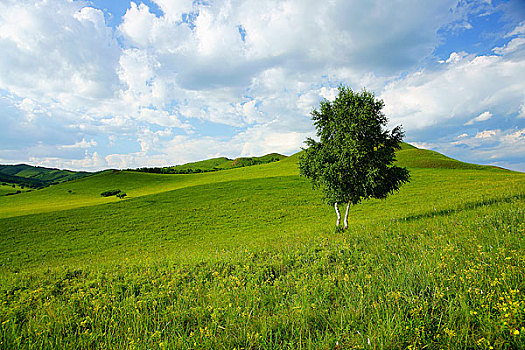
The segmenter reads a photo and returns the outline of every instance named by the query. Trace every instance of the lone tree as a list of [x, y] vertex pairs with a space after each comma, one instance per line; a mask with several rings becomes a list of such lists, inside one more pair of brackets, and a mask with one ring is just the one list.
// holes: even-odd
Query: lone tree
[[397, 190], [404, 183], [409, 181], [409, 173], [407, 169], [392, 165], [395, 159], [395, 150], [399, 149], [404, 133], [399, 125], [390, 131], [386, 128], [387, 118], [381, 111], [384, 106], [383, 100], [376, 100], [374, 94], [365, 90], [357, 93], [344, 86], [340, 86], [338, 95], [333, 102], [323, 100], [320, 104], [320, 110], [313, 110], [311, 114], [316, 128], [319, 141], [308, 138], [306, 142], [307, 146], [299, 162], [300, 174], [310, 179], [314, 188], [322, 188], [326, 203], [334, 205], [337, 216], [336, 226], [340, 226], [341, 216], [337, 203], [348, 203], [344, 219], [344, 228], [348, 229], [348, 216], [350, 205], [359, 203], [362, 199], [383, 198]]

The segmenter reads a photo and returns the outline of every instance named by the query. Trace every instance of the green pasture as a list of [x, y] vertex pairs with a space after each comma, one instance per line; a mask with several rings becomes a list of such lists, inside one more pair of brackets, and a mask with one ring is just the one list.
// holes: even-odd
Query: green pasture
[[[525, 174], [489, 167], [465, 164], [430, 151], [405, 146], [398, 154], [399, 164], [410, 167], [411, 181], [385, 200], [370, 200], [350, 208], [348, 231], [334, 231], [335, 215], [305, 178], [298, 177], [297, 155], [273, 163], [207, 173], [184, 175], [162, 175], [123, 171], [111, 171], [31, 192], [0, 198], [0, 348], [116, 348], [223, 349], [470, 348], [525, 348]], [[101, 192], [118, 188], [128, 194], [125, 199], [99, 196]]]
[[75, 208], [108, 203], [119, 201], [116, 197], [100, 197], [101, 192], [118, 188], [127, 194], [127, 200], [134, 198], [202, 184], [209, 184], [233, 180], [263, 178], [273, 176], [285, 176], [298, 174], [296, 163], [297, 156], [293, 156], [288, 159], [278, 162], [207, 173], [179, 175], [175, 174], [163, 175], [138, 172], [109, 170], [99, 174], [60, 184], [12, 198], [7, 199], [0, 197], [0, 218]]
[[18, 191], [25, 192], [30, 189], [28, 188], [19, 186], [21, 185], [11, 184], [5, 184], [5, 185], [0, 183], [0, 197], [4, 196], [8, 194], [13, 194], [17, 192]]
[[90, 174], [86, 172], [78, 172], [32, 166], [24, 164], [20, 164], [16, 165], [0, 165], [0, 175], [8, 175], [21, 178], [36, 180], [47, 184], [64, 182], [80, 178]]
[[257, 164], [264, 164], [284, 159], [287, 157], [276, 153], [272, 153], [259, 157], [242, 157], [234, 159], [230, 159], [225, 157], [221, 157], [204, 160], [171, 167], [168, 168], [172, 169], [183, 170], [187, 169], [191, 169], [212, 170], [216, 169], [221, 170], [234, 168], [238, 167], [249, 166]]

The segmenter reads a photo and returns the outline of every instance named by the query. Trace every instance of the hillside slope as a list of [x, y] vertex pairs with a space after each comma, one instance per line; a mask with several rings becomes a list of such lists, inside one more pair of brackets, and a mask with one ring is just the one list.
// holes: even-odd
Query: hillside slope
[[135, 169], [135, 171], [164, 174], [186, 174], [206, 172], [243, 167], [264, 164], [282, 160], [286, 158], [286, 156], [276, 153], [272, 153], [259, 157], [241, 157], [234, 159], [223, 157], [214, 158], [170, 167], [154, 168], [147, 168], [147, 167]]
[[396, 153], [397, 165], [409, 168], [430, 168], [453, 169], [464, 169], [487, 170], [495, 170], [508, 171], [508, 170], [491, 166], [486, 166], [462, 162], [446, 156], [435, 151], [417, 148], [412, 146], [408, 147], [404, 146], [401, 150]]
[[30, 187], [36, 188], [78, 179], [93, 174], [88, 172], [78, 172], [67, 170], [62, 170], [51, 168], [32, 166], [25, 164], [18, 164], [16, 165], [0, 165], [0, 181], [24, 185]]
[[103, 197], [99, 194], [108, 190], [119, 189], [128, 194], [126, 200], [134, 198], [197, 185], [209, 184], [241, 179], [252, 179], [276, 176], [297, 175], [298, 171], [293, 156], [289, 162], [287, 158], [278, 162], [220, 171], [194, 174], [171, 174], [167, 175], [146, 173], [130, 171], [120, 171], [112, 170], [80, 179], [56, 185], [44, 189], [9, 197], [0, 197], [0, 218], [75, 208], [114, 202], [120, 200], [114, 197]]
[[[218, 183], [228, 181], [284, 176], [299, 176], [297, 162], [302, 153], [300, 152], [281, 160], [259, 165], [226, 169], [222, 171], [192, 174], [154, 174], [130, 171], [122, 171], [110, 170], [91, 176], [53, 186], [37, 191], [22, 194], [8, 198], [0, 197], [0, 218], [69, 209], [114, 202], [120, 200], [114, 197], [101, 197], [100, 193], [114, 189], [120, 189], [127, 194], [127, 200], [134, 198], [198, 185]], [[513, 173], [507, 170], [486, 166], [475, 165], [461, 162], [447, 157], [433, 151], [418, 149], [405, 143], [401, 151], [397, 152], [397, 165], [406, 167], [413, 170], [418, 169], [445, 169], [484, 170], [492, 172]], [[228, 158], [218, 158], [190, 164], [206, 164], [210, 166], [219, 160]]]
[[[322, 203], [320, 191], [313, 191], [308, 181], [297, 174], [297, 154], [278, 162], [216, 172], [186, 175], [161, 175], [122, 171], [111, 171], [31, 192], [0, 198], [0, 284], [0, 337], [2, 348], [73, 348], [204, 349], [227, 348], [264, 349], [301, 348], [505, 348], [524, 348], [525, 301], [523, 273], [525, 266], [525, 174], [489, 168], [471, 168], [449, 161], [443, 163], [437, 154], [406, 147], [399, 163], [411, 161], [411, 181], [385, 200], [369, 200], [350, 208], [349, 230], [335, 233], [333, 208]], [[101, 191], [119, 188], [130, 195], [123, 200], [101, 197]]]
[[[289, 226], [295, 230], [308, 228], [307, 232], [315, 232], [332, 223], [331, 208], [322, 203], [320, 191], [312, 191], [308, 180], [298, 175], [297, 161], [300, 153], [282, 160], [266, 164], [207, 173], [180, 175], [164, 175], [125, 171], [110, 171], [36, 191], [0, 198], [0, 218], [14, 218], [3, 223], [8, 226], [16, 225], [12, 232], [37, 233], [30, 241], [38, 246], [41, 238], [58, 242], [64, 237], [54, 223], [63, 222], [68, 241], [76, 234], [92, 236], [91, 232], [100, 232], [118, 242], [120, 232], [127, 232], [126, 239], [136, 243], [139, 237], [145, 242], [141, 232], [171, 232], [168, 240], [177, 245], [204, 236], [218, 247], [223, 239], [222, 234], [237, 232], [247, 235], [255, 242], [265, 239], [267, 230], [275, 225], [275, 229]], [[405, 148], [399, 152], [399, 165], [408, 165], [411, 172], [411, 182], [403, 186], [399, 192], [385, 200], [370, 200], [352, 208], [353, 221], [362, 223], [374, 221], [384, 214], [390, 217], [425, 215], [428, 210], [456, 210], [467, 203], [487, 198], [505, 198], [525, 192], [525, 174], [462, 163], [433, 152], [414, 148]], [[101, 192], [117, 188], [128, 194], [124, 200], [113, 197], [101, 197]], [[113, 245], [94, 240], [97, 251], [111, 250]], [[78, 229], [79, 222], [85, 222], [84, 229]], [[199, 234], [191, 233], [197, 226]], [[9, 239], [3, 243], [9, 245]]]

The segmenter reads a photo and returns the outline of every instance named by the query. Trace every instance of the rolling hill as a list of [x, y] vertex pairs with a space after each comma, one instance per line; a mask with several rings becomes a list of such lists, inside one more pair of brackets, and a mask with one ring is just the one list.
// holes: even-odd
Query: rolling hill
[[284, 159], [286, 156], [276, 153], [272, 153], [259, 157], [241, 157], [234, 159], [223, 157], [214, 158], [170, 167], [154, 168], [143, 168], [135, 169], [136, 171], [165, 174], [180, 174], [197, 173], [215, 171], [236, 168], [255, 165], [266, 164]]
[[[398, 153], [398, 165], [409, 167], [412, 181], [385, 200], [369, 200], [351, 208], [349, 229], [345, 232], [333, 232], [335, 215], [297, 170], [298, 154], [270, 163], [196, 174], [168, 175], [128, 171], [109, 171], [14, 196], [0, 197], [0, 340], [5, 348], [95, 348], [99, 347], [176, 348], [244, 348], [249, 349], [374, 347], [378, 348], [435, 347], [522, 347], [525, 343], [520, 326], [525, 323], [525, 282], [522, 275], [525, 268], [525, 174], [491, 167], [463, 163], [437, 153], [405, 145]], [[100, 196], [101, 192], [117, 188], [129, 194], [124, 200]], [[209, 160], [210, 166], [217, 167], [216, 160]]]
[[16, 165], [0, 165], [0, 182], [9, 183], [34, 188], [39, 188], [81, 178], [93, 174], [88, 172], [77, 172], [66, 170], [62, 170], [51, 168], [40, 167], [23, 164], [18, 164]]
[[[179, 174], [154, 174], [132, 171], [126, 171], [108, 170], [92, 176], [34, 192], [8, 199], [0, 198], [0, 218], [5, 217], [31, 214], [96, 205], [118, 201], [115, 197], [101, 197], [99, 193], [117, 188], [127, 193], [128, 199], [200, 185], [242, 180], [251, 180], [283, 176], [298, 176], [298, 169], [296, 163], [300, 153], [280, 160], [261, 165], [227, 169], [232, 165], [232, 161], [225, 158], [218, 158], [182, 165], [187, 169], [208, 169], [219, 166], [223, 171], [213, 173]], [[492, 174], [509, 174], [514, 172], [503, 169], [466, 163], [452, 159], [433, 151], [416, 148], [405, 143], [402, 148], [397, 154], [397, 165], [407, 167], [411, 169], [434, 169], [438, 172], [444, 169], [485, 170]], [[306, 180], [297, 178], [299, 182], [306, 184]], [[226, 159], [220, 166], [221, 159]], [[268, 155], [264, 157], [273, 157]]]

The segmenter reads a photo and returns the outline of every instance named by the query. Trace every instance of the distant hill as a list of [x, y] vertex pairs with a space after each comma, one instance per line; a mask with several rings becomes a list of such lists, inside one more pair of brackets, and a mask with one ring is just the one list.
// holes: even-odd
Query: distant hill
[[276, 153], [273, 153], [258, 157], [243, 157], [232, 159], [224, 157], [215, 158], [169, 167], [146, 168], [146, 167], [135, 169], [136, 171], [165, 174], [180, 174], [197, 173], [215, 171], [249, 166], [269, 163], [277, 161], [287, 158], [287, 156]]
[[93, 174], [89, 172], [78, 172], [67, 170], [58, 170], [60, 169], [33, 166], [25, 164], [19, 164], [15, 165], [0, 165], [0, 183], [15, 184], [26, 187], [37, 188], [45, 187], [49, 185], [56, 184], [81, 178]]
[[[80, 172], [33, 166], [25, 164], [16, 165], [0, 165], [0, 185], [5, 184], [0, 194], [10, 193], [29, 188], [40, 188], [55, 184], [82, 178], [95, 173], [85, 172]], [[276, 153], [272, 153], [258, 157], [241, 157], [233, 159], [222, 157], [215, 158], [168, 167], [144, 167], [132, 170], [146, 173], [167, 174], [181, 174], [204, 173], [270, 163], [286, 159], [294, 164], [303, 153], [302, 151], [289, 157]], [[509, 171], [496, 167], [467, 163], [456, 160], [434, 151], [418, 148], [403, 142], [400, 150], [396, 152], [396, 165], [411, 168], [434, 168]], [[13, 183], [17, 185], [16, 189], [12, 188]]]
[[400, 150], [396, 152], [396, 158], [397, 160], [396, 165], [410, 168], [435, 168], [458, 169], [494, 170], [500, 170], [507, 171], [509, 170], [493, 166], [473, 164], [459, 161], [432, 150], [420, 149], [411, 145], [403, 142]]

